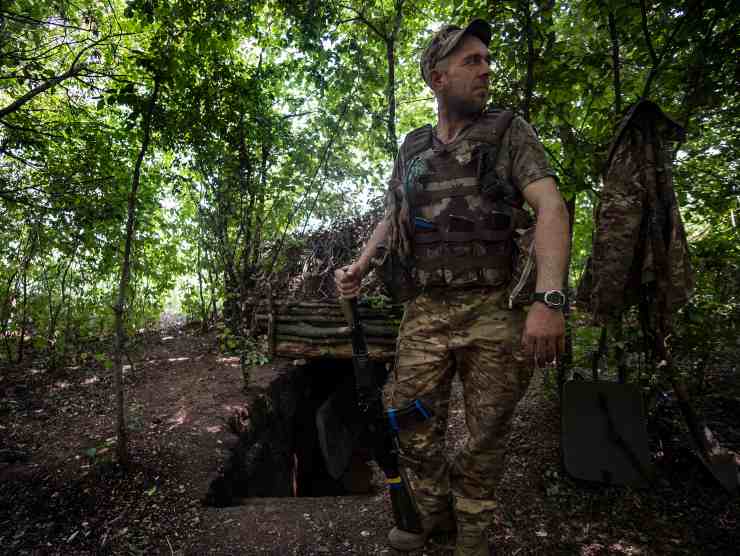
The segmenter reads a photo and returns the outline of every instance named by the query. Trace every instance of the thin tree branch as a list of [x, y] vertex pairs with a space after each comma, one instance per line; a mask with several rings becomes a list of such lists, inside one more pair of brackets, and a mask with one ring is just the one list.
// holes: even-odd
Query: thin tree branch
[[[288, 216], [283, 232], [274, 249], [273, 255], [266, 275], [271, 275], [280, 253], [282, 250], [284, 242], [291, 224], [298, 211], [303, 208], [303, 205], [316, 181], [320, 171], [324, 167], [328, 160], [330, 151], [335, 140], [340, 131], [342, 122], [347, 112], [349, 105], [349, 95], [345, 100], [342, 112], [336, 121], [335, 128], [331, 136], [328, 140], [325, 146], [320, 160], [306, 188], [305, 193], [300, 202], [296, 204]], [[314, 205], [323, 187], [323, 182], [317, 190], [314, 201]], [[313, 204], [306, 217], [306, 222], [313, 209]]]
[[33, 163], [26, 159], [20, 157], [12, 153], [7, 150], [4, 150], [3, 155], [13, 159], [33, 169], [42, 169], [44, 165], [37, 164], [39, 165]]
[[68, 70], [64, 73], [58, 76], [49, 79], [28, 92], [20, 98], [4, 108], [0, 110], [0, 119], [18, 110], [24, 105], [40, 94], [69, 78], [77, 75], [88, 67], [87, 65], [79, 63], [84, 53], [98, 45], [103, 43], [110, 39], [110, 35], [97, 40], [80, 49], [73, 60]]
[[18, 110], [25, 104], [40, 94], [57, 85], [68, 78], [78, 74], [83, 68], [83, 66], [77, 66], [73, 65], [68, 71], [60, 75], [50, 79], [44, 82], [40, 85], [31, 90], [21, 97], [6, 107], [0, 110], [0, 119]]
[[[665, 44], [660, 55], [656, 55], [652, 46], [649, 32], [647, 26], [646, 13], [643, 17], [643, 31], [653, 64], [653, 66], [650, 70], [643, 89], [642, 98], [646, 98], [650, 91], [654, 79], [657, 75], [662, 61], [666, 55], [673, 46], [675, 37], [687, 19], [686, 15], [679, 20]], [[641, 7], [645, 0], [641, 0]]]
[[0, 10], [0, 15], [7, 17], [7, 18], [18, 22], [27, 23], [39, 26], [50, 26], [59, 27], [65, 29], [71, 29], [80, 31], [91, 32], [91, 29], [76, 26], [57, 22], [51, 19], [45, 21], [18, 14], [4, 10]]
[[[49, 132], [40, 131], [32, 128], [28, 128], [9, 123], [9, 122], [0, 120], [0, 124], [6, 127], [17, 131], [37, 134], [40, 135], [55, 139], [62, 139], [65, 138], [61, 135], [54, 134]], [[0, 152], [4, 151], [4, 149], [8, 147], [6, 145], [0, 148]]]
[[570, 171], [564, 166], [562, 162], [550, 148], [543, 144], [543, 147], [550, 157], [560, 169], [562, 173], [572, 179], [573, 177]]
[[647, 17], [647, 12], [645, 2], [645, 0], [640, 0], [641, 18], [641, 22], [643, 33], [646, 43], [647, 48], [654, 68], [658, 67], [659, 61], [656, 54], [652, 44], [652, 41], [648, 26]]
[[387, 40], [387, 36], [377, 28], [374, 24], [369, 21], [363, 13], [352, 6], [340, 4], [340, 6], [350, 11], [355, 13], [357, 16], [356, 20], [358, 20], [365, 24], [368, 28], [380, 38], [385, 41]]

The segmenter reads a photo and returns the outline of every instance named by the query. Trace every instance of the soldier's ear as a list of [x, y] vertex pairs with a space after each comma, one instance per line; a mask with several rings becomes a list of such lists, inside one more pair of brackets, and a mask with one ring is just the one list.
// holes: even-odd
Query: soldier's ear
[[431, 71], [430, 76], [430, 88], [436, 92], [442, 89], [446, 83], [447, 77], [446, 71], [436, 68]]

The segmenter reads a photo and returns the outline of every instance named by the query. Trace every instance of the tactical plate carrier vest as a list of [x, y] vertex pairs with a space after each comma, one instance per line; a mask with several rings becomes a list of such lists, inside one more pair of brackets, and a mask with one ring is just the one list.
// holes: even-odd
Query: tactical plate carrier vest
[[409, 133], [401, 148], [401, 154], [407, 163], [402, 185], [410, 211], [409, 216], [413, 248], [413, 275], [418, 286], [422, 288], [441, 286], [486, 286], [499, 287], [510, 283], [514, 253], [513, 235], [515, 228], [524, 227], [527, 214], [523, 209], [523, 196], [517, 187], [495, 170], [501, 140], [513, 117], [511, 111], [488, 111], [450, 144], [444, 145], [434, 141], [432, 128], [428, 125]]

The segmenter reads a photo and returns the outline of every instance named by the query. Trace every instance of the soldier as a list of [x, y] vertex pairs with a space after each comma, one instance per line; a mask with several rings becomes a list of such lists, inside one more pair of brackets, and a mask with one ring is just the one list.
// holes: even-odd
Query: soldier
[[[473, 20], [465, 29], [448, 24], [434, 34], [421, 59], [421, 74], [437, 100], [437, 124], [410, 132], [400, 149], [388, 189], [386, 215], [377, 226], [357, 262], [334, 273], [340, 297], [356, 297], [362, 280], [383, 245], [402, 259], [415, 285], [415, 295], [407, 303], [400, 331], [392, 403], [396, 408], [420, 397], [435, 407], [435, 419], [400, 435], [406, 463], [415, 471], [414, 493], [425, 531], [417, 534], [395, 528], [389, 534], [389, 543], [399, 551], [422, 549], [428, 536], [436, 530], [457, 528], [456, 555], [489, 555], [486, 531], [496, 504], [495, 487], [503, 467], [505, 440], [514, 410], [529, 384], [534, 363], [545, 364], [556, 359], [564, 344], [563, 287], [568, 245], [568, 215], [542, 147], [529, 123], [507, 111], [486, 110], [489, 92], [491, 28], [484, 20]], [[522, 218], [524, 200], [536, 213], [535, 245], [537, 266], [535, 302], [528, 308], [510, 307], [509, 296], [513, 269], [515, 229]], [[451, 382], [456, 372], [462, 381], [469, 441], [451, 463], [443, 452]]]

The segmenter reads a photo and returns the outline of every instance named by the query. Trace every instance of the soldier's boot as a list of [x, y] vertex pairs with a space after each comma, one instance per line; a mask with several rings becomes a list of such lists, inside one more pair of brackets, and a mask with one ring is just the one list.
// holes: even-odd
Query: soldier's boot
[[388, 539], [391, 546], [398, 551], [407, 552], [423, 548], [428, 538], [436, 533], [450, 533], [455, 531], [455, 522], [453, 514], [451, 510], [447, 509], [433, 514], [422, 517], [422, 523], [423, 533], [418, 533], [408, 532], [395, 527], [389, 532]]
[[395, 527], [390, 531], [388, 537], [390, 545], [395, 549], [401, 551], [411, 551], [423, 548], [428, 538], [436, 533], [449, 532], [455, 532], [455, 522], [451, 499], [449, 495], [444, 496], [437, 493], [423, 480], [419, 479], [416, 484], [417, 489], [414, 494], [415, 503], [420, 514], [423, 533], [413, 533], [401, 530]]
[[458, 529], [458, 534], [454, 552], [454, 556], [491, 556], [492, 552], [488, 543], [487, 536], [484, 531], [469, 530], [461, 524]]
[[488, 543], [486, 531], [492, 521], [493, 513], [496, 503], [490, 500], [484, 500], [455, 497], [455, 515], [457, 523], [457, 538], [454, 556], [490, 556], [492, 553]]

